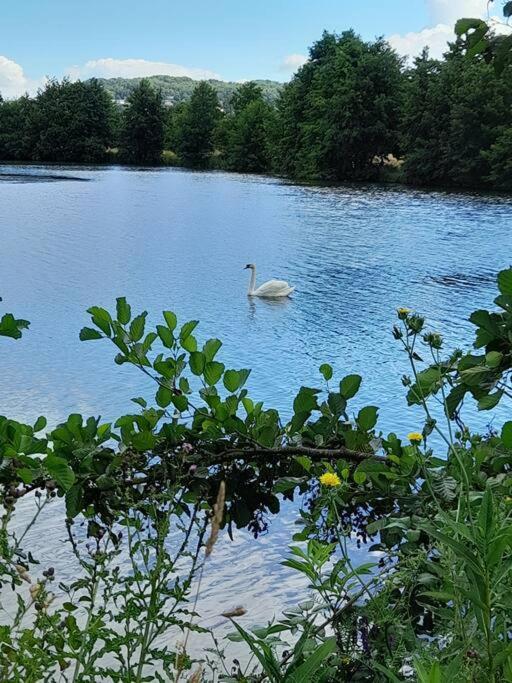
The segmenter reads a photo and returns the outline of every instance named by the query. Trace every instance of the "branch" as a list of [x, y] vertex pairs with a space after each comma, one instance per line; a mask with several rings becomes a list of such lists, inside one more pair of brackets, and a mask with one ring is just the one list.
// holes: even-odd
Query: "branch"
[[380, 456], [372, 452], [353, 451], [342, 446], [338, 448], [319, 448], [303, 446], [285, 446], [278, 448], [250, 448], [228, 449], [211, 455], [205, 464], [221, 464], [227, 461], [245, 458], [260, 459], [268, 458], [268, 456], [279, 456], [292, 457], [296, 455], [306, 455], [315, 460], [319, 460], [340, 458], [344, 458], [350, 461], [359, 463], [371, 459], [380, 462], [387, 462], [387, 456]]

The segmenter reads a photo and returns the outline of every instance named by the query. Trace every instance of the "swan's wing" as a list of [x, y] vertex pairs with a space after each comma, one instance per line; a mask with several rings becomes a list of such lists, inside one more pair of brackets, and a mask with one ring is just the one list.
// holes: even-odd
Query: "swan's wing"
[[285, 294], [294, 290], [290, 286], [286, 281], [278, 280], [269, 280], [261, 285], [256, 289], [255, 294], [259, 296], [277, 296]]

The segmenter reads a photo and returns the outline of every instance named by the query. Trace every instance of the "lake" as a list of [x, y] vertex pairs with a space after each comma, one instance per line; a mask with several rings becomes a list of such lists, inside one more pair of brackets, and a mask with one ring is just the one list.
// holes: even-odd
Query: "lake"
[[[80, 343], [77, 332], [89, 321], [85, 309], [94, 304], [113, 310], [117, 296], [126, 296], [134, 309], [148, 309], [150, 321], [157, 321], [162, 309], [173, 309], [182, 321], [199, 318], [198, 338], [217, 336], [225, 342], [219, 357], [229, 367], [252, 367], [248, 385], [253, 395], [289, 415], [293, 397], [301, 385], [315, 386], [319, 381], [318, 365], [330, 361], [337, 376], [358, 371], [365, 378], [356, 408], [368, 402], [380, 406], [380, 427], [386, 432], [394, 430], [402, 436], [421, 427], [419, 412], [407, 408], [400, 376], [407, 371], [406, 359], [391, 334], [396, 306], [406, 306], [424, 313], [437, 331], [444, 333], [447, 347], [469, 347], [472, 340], [468, 316], [473, 309], [493, 305], [496, 271], [510, 265], [512, 197], [424, 191], [395, 186], [359, 185], [336, 187], [304, 187], [271, 178], [169, 169], [0, 166], [1, 237], [0, 308], [32, 321], [21, 342], [2, 342], [0, 412], [25, 422], [45, 413], [53, 425], [73, 411], [109, 420], [133, 409], [132, 396], [152, 397], [152, 387], [136, 370], [113, 365], [114, 350], [106, 343]], [[287, 503], [282, 513], [271, 521], [268, 534], [255, 541], [245, 531], [218, 544], [206, 577], [199, 607], [206, 625], [220, 624], [219, 612], [240, 604], [249, 610], [242, 624], [262, 623], [305, 595], [302, 580], [280, 565], [295, 527], [296, 507]], [[278, 302], [247, 299], [248, 272], [241, 269], [247, 262], [257, 263], [259, 279], [282, 278], [297, 286], [292, 299]], [[64, 545], [46, 545], [40, 552], [60, 563], [62, 573], [72, 575]], [[47, 540], [62, 523], [52, 506], [44, 521]], [[469, 412], [472, 427], [486, 427], [486, 415]]]

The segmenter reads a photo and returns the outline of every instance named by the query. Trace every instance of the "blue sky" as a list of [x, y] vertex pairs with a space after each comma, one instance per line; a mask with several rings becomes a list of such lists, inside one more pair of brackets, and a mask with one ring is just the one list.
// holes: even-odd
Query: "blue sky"
[[0, 27], [0, 91], [9, 96], [26, 89], [32, 90], [44, 81], [45, 76], [71, 77], [148, 75], [152, 73], [175, 73], [198, 78], [216, 76], [226, 80], [242, 80], [256, 78], [288, 79], [307, 54], [307, 48], [325, 29], [339, 31], [352, 27], [364, 37], [386, 36], [402, 54], [417, 53], [427, 41], [435, 53], [441, 53], [457, 17], [483, 15], [487, 0], [258, 0], [191, 0], [187, 2], [171, 0], [151, 0], [143, 3], [138, 0], [25, 0], [3, 3]]

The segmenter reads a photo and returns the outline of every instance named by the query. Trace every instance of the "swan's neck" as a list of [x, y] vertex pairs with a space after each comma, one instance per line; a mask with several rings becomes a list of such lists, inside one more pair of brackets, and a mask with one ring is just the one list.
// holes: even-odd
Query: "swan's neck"
[[248, 295], [252, 295], [255, 290], [256, 280], [256, 268], [252, 268], [251, 271], [251, 275], [249, 287], [248, 291]]

